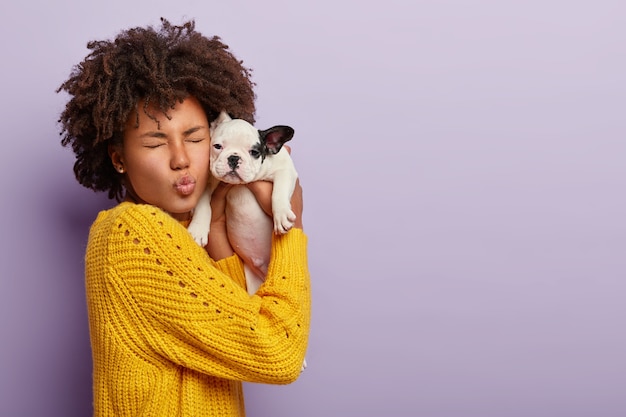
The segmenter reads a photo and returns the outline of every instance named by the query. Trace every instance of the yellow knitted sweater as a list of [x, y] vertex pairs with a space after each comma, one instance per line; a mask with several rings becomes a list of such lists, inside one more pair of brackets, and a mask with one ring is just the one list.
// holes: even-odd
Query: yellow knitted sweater
[[254, 296], [247, 295], [241, 260], [236, 256], [215, 262], [194, 241], [185, 228], [170, 216], [155, 207], [124, 202], [109, 210], [100, 212], [91, 228], [86, 253], [86, 287], [93, 360], [94, 396], [94, 413], [95, 417], [114, 416], [245, 416], [241, 381], [281, 384], [294, 382], [300, 373], [308, 338], [310, 314], [310, 287], [306, 251], [306, 235], [297, 228], [282, 236], [272, 238], [272, 257], [266, 281]]

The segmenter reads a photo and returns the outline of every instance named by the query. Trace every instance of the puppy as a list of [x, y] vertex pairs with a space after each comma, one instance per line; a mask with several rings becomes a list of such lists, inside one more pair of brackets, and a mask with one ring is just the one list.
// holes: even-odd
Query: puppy
[[290, 155], [283, 145], [294, 137], [294, 130], [288, 126], [275, 126], [265, 130], [258, 130], [249, 123], [240, 119], [232, 119], [226, 112], [221, 112], [217, 119], [210, 125], [211, 147], [210, 164], [211, 180], [195, 209], [193, 218], [188, 229], [196, 241], [204, 247], [207, 243], [211, 217], [210, 197], [219, 181], [237, 185], [246, 184], [253, 181], [264, 180], [273, 181], [272, 202], [273, 219], [267, 216], [248, 187], [242, 186], [232, 187], [227, 194], [226, 211], [227, 233], [234, 250], [243, 259], [246, 272], [247, 291], [251, 294], [255, 293], [264, 280], [269, 262], [272, 233], [283, 234], [292, 228], [296, 217], [291, 208], [290, 202], [298, 175]]

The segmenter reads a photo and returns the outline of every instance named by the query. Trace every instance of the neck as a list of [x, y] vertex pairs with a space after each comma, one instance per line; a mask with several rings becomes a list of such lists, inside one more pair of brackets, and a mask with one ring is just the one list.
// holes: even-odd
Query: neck
[[192, 212], [178, 213], [170, 213], [168, 212], [169, 215], [178, 221], [182, 223], [186, 223], [191, 221], [192, 216]]

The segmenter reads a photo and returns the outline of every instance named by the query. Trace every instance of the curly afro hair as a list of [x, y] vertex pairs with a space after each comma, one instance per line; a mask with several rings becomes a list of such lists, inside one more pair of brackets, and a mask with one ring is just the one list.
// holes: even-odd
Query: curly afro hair
[[91, 51], [80, 65], [75, 66], [69, 78], [58, 88], [57, 92], [65, 91], [71, 96], [59, 119], [63, 146], [71, 145], [76, 157], [73, 173], [80, 184], [95, 191], [107, 191], [109, 198], [122, 199], [124, 191], [123, 176], [114, 170], [108, 154], [108, 145], [121, 143], [125, 124], [133, 111], [138, 112], [138, 102], [145, 100], [143, 111], [147, 112], [147, 103], [167, 116], [170, 108], [187, 97], [192, 96], [199, 100], [210, 121], [214, 120], [222, 109], [235, 117], [254, 123], [255, 105], [254, 84], [251, 80], [251, 70], [233, 55], [218, 36], [208, 38], [196, 31], [194, 21], [189, 21], [180, 26], [172, 25], [162, 17], [160, 30], [152, 27], [131, 29], [121, 32], [113, 41], [91, 41], [87, 46]]

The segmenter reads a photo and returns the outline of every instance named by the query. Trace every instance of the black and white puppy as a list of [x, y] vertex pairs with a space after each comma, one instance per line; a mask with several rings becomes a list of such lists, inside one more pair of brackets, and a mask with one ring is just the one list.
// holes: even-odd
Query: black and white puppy
[[264, 180], [273, 182], [272, 201], [273, 219], [267, 216], [248, 187], [242, 186], [232, 187], [227, 194], [226, 209], [227, 233], [234, 250], [244, 260], [248, 293], [253, 294], [263, 282], [269, 263], [272, 233], [283, 234], [292, 228], [296, 217], [292, 210], [290, 203], [298, 175], [290, 155], [283, 145], [294, 137], [294, 129], [288, 126], [275, 126], [265, 130], [259, 130], [243, 119], [233, 119], [225, 112], [221, 112], [217, 119], [210, 125], [211, 147], [210, 164], [211, 178], [208, 186], [195, 209], [192, 221], [188, 229], [196, 241], [203, 246], [207, 243], [211, 217], [210, 197], [219, 181], [237, 185], [246, 184], [253, 181]]

